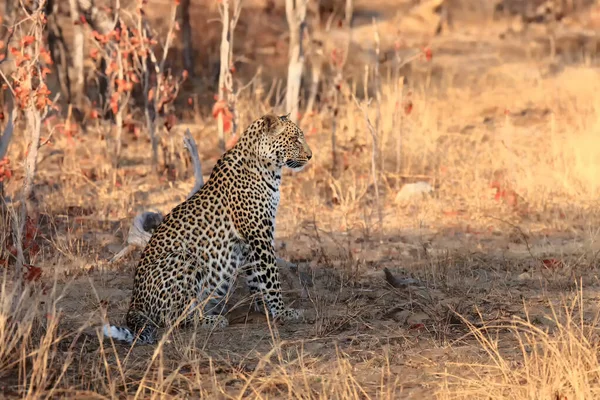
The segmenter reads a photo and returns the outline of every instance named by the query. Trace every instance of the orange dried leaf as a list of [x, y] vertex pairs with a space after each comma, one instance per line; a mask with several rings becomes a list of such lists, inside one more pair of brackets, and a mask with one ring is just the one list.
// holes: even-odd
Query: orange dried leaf
[[36, 41], [35, 37], [30, 35], [23, 37], [22, 42], [22, 46], [25, 47], [29, 46], [30, 45]]
[[52, 65], [53, 63], [53, 61], [51, 56], [49, 52], [45, 49], [41, 49], [40, 52], [40, 57], [44, 63], [45, 63], [48, 65]]
[[25, 274], [24, 278], [26, 282], [29, 282], [38, 281], [42, 275], [42, 271], [41, 268], [35, 266], [29, 265], [25, 265], [26, 269], [27, 267], [27, 271]]

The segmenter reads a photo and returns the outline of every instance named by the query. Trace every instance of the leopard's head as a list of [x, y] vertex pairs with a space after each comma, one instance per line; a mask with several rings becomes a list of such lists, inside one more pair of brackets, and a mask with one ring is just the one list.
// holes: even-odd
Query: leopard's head
[[289, 119], [289, 115], [283, 116], [278, 116], [271, 114], [266, 114], [258, 120], [262, 128], [259, 136], [258, 147], [258, 153], [261, 158], [267, 160], [272, 163], [277, 167], [287, 167], [293, 170], [298, 171], [304, 167], [312, 157], [312, 152], [307, 143], [303, 132], [296, 124]]

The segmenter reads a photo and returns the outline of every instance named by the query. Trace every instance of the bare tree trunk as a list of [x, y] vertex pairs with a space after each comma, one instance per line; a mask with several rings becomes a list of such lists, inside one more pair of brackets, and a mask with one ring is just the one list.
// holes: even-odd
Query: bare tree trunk
[[190, 16], [189, 9], [191, 1], [189, 0], [182, 0], [180, 4], [181, 22], [182, 31], [183, 55], [183, 61], [184, 69], [187, 70], [190, 76], [194, 76], [194, 60], [193, 53], [192, 32], [192, 28], [190, 22]]
[[84, 64], [84, 36], [82, 26], [79, 22], [79, 10], [77, 6], [77, 0], [70, 0], [70, 14], [73, 25], [73, 51], [72, 55], [74, 75], [71, 87], [72, 101], [77, 109], [82, 105], [81, 101], [85, 88], [83, 62]]
[[[230, 42], [229, 29], [229, 0], [223, 0], [222, 5], [222, 15], [221, 13], [222, 26], [220, 50], [220, 63], [219, 83], [218, 91], [219, 95], [218, 101], [225, 101], [225, 81], [227, 73], [229, 69], [229, 48], [231, 44]], [[217, 115], [218, 120], [219, 144], [221, 151], [225, 152], [225, 141], [223, 117], [223, 111]]]
[[[230, 0], [223, 0], [220, 6], [221, 19], [222, 25], [220, 52], [220, 67], [218, 95], [218, 100], [221, 104], [219, 106], [228, 110], [232, 115], [232, 132], [235, 133], [236, 123], [235, 111], [232, 103], [235, 103], [235, 95], [233, 85], [233, 79], [231, 70], [233, 59], [233, 41], [235, 28], [239, 19], [242, 7], [242, 0], [233, 0], [233, 15], [230, 16]], [[219, 145], [222, 151], [225, 151], [224, 111], [217, 114], [219, 137]]]
[[[111, 17], [103, 10], [96, 7], [95, 0], [89, 0], [85, 1], [75, 0], [79, 13], [83, 14], [86, 20], [90, 25], [92, 29], [103, 35], [107, 34], [115, 28], [116, 22], [117, 19]], [[104, 109], [112, 93], [112, 89], [105, 75], [101, 73], [99, 80], [100, 103]], [[101, 70], [104, 71], [107, 65], [105, 57], [101, 61]], [[118, 7], [116, 7], [115, 14], [118, 14]], [[112, 49], [109, 51], [116, 51], [119, 49]]]
[[22, 204], [27, 205], [32, 194], [34, 179], [36, 174], [38, 154], [41, 132], [41, 126], [42, 116], [35, 109], [29, 109], [25, 112], [27, 123], [27, 128], [31, 136], [28, 149], [25, 166], [25, 176], [22, 195], [23, 199]]
[[314, 111], [314, 105], [318, 92], [319, 85], [321, 77], [322, 69], [323, 62], [321, 54], [314, 54], [314, 53], [310, 55], [312, 59], [310, 63], [311, 67], [311, 80], [309, 96], [306, 107], [305, 115]]
[[[0, 63], [7, 62], [10, 42], [15, 30], [9, 29], [14, 26], [19, 0], [5, 0], [2, 24], [0, 24], [0, 39], [4, 44], [0, 54]], [[4, 105], [11, 102], [10, 98], [11, 94], [7, 90], [2, 90], [0, 94], [3, 97], [0, 101], [0, 113], [2, 110]]]
[[306, 13], [308, 0], [286, 0], [286, 13], [290, 34], [289, 60], [288, 67], [287, 89], [286, 96], [286, 111], [291, 114], [291, 121], [298, 122], [298, 106], [304, 63], [304, 52], [302, 42], [305, 26], [306, 28]]
[[346, 0], [345, 9], [345, 25], [346, 29], [351, 29], [352, 22], [353, 16], [353, 0]]

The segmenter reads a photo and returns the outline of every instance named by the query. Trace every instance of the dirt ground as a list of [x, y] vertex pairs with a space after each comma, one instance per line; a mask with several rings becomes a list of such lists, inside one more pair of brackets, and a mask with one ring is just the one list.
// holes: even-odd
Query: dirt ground
[[[215, 125], [205, 109], [191, 118], [192, 110], [185, 110], [168, 139], [177, 173], [151, 174], [147, 139], [126, 136], [118, 173], [113, 174], [105, 138], [109, 128], [101, 121], [74, 139], [56, 137], [52, 148], [43, 148], [35, 190], [39, 231], [35, 239], [41, 250], [30, 262], [43, 270], [42, 278], [31, 285], [34, 293], [19, 309], [24, 321], [20, 328], [13, 328], [3, 299], [0, 337], [9, 338], [30, 322], [33, 345], [20, 365], [10, 357], [18, 346], [13, 344], [0, 351], [0, 386], [6, 397], [207, 398], [438, 398], [587, 399], [599, 394], [597, 314], [600, 295], [599, 226], [600, 118], [598, 58], [600, 11], [598, 5], [567, 17], [549, 32], [548, 24], [518, 25], [517, 20], [470, 12], [466, 2], [456, 2], [454, 23], [437, 36], [425, 18], [411, 20], [404, 2], [395, 8], [385, 1], [356, 2], [348, 77], [361, 77], [364, 66], [379, 58], [382, 80], [379, 201], [371, 179], [371, 140], [361, 108], [349, 100], [336, 117], [340, 153], [332, 160], [332, 119], [324, 112], [301, 120], [314, 154], [312, 164], [300, 173], [285, 173], [277, 225], [277, 255], [298, 266], [281, 268], [287, 302], [306, 311], [303, 322], [271, 325], [265, 316], [250, 310], [244, 286], [240, 284], [229, 304], [230, 327], [213, 333], [187, 327], [167, 334], [161, 345], [129, 347], [97, 339], [105, 312], [112, 323], [121, 323], [127, 310], [139, 249], [116, 265], [106, 262], [123, 247], [133, 216], [146, 209], [167, 212], [184, 199], [192, 185], [192, 172], [180, 138], [188, 127], [199, 144], [206, 179], [218, 155]], [[264, 82], [285, 76], [285, 49], [259, 52], [285, 39], [286, 25], [280, 10], [260, 14], [249, 6], [242, 18], [236, 50], [246, 57], [240, 69], [240, 81], [253, 76], [260, 64], [265, 68]], [[408, 82], [400, 104], [402, 123], [392, 117], [398, 108], [391, 57], [399, 51], [410, 54], [431, 48], [431, 61], [421, 58], [400, 70]], [[238, 100], [244, 126], [266, 109], [252, 92]], [[400, 195], [403, 184], [426, 180], [434, 190], [431, 194], [403, 199]], [[197, 47], [205, 50], [197, 70], [209, 69], [214, 51], [203, 43], [219, 33], [208, 26]], [[199, 74], [188, 93], [212, 98], [210, 74]], [[18, 167], [5, 189], [9, 197], [17, 192], [23, 172]], [[16, 139], [9, 152], [11, 159], [21, 158], [26, 146]], [[198, 3], [192, 21], [208, 21], [209, 12]], [[377, 17], [381, 54], [375, 54], [373, 17]], [[396, 144], [401, 142], [402, 168], [397, 171]], [[344, 29], [338, 27], [327, 34], [334, 40]], [[336, 178], [331, 171], [337, 161], [342, 171]]]

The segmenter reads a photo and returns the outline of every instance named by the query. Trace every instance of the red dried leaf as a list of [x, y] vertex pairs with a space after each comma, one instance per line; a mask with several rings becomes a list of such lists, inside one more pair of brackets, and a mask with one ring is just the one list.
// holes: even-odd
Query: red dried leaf
[[10, 160], [6, 157], [4, 157], [4, 158], [0, 160], [0, 182], [6, 181], [12, 177], [12, 172], [9, 166], [10, 162]]
[[29, 247], [28, 245], [28, 250], [30, 257], [32, 257], [38, 254], [40, 250], [40, 246], [35, 242], [33, 242]]
[[26, 35], [28, 36], [24, 36], [21, 42], [22, 47], [26, 47], [30, 45], [36, 41], [35, 37], [30, 35]]
[[425, 328], [425, 325], [422, 323], [416, 323], [411, 325], [410, 324], [409, 330], [420, 330]]
[[51, 73], [51, 70], [49, 68], [45, 67], [41, 70], [42, 78], [45, 79], [47, 75]]
[[24, 277], [25, 281], [28, 282], [38, 281], [42, 275], [42, 271], [41, 268], [35, 266], [29, 265], [24, 265], [27, 269], [27, 270]]
[[423, 49], [423, 54], [425, 55], [425, 59], [428, 61], [431, 61], [432, 57], [432, 52], [431, 48], [427, 47], [426, 47], [424, 48]]
[[563, 262], [559, 260], [553, 258], [549, 258], [551, 259], [543, 259], [542, 262], [543, 266], [547, 269], [554, 269], [561, 268], [565, 266]]
[[165, 119], [164, 125], [168, 132], [169, 132], [176, 123], [176, 118], [173, 114], [169, 114]]
[[218, 119], [220, 113], [222, 114], [223, 126], [223, 130], [227, 132], [229, 131], [232, 125], [233, 116], [230, 111], [225, 100], [220, 100], [215, 103], [212, 110], [212, 114], [213, 118]]
[[115, 114], [118, 112], [119, 106], [119, 94], [117, 93], [113, 93], [113, 95], [111, 96], [109, 104], [114, 114]]

